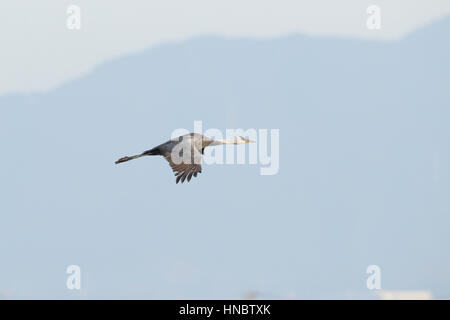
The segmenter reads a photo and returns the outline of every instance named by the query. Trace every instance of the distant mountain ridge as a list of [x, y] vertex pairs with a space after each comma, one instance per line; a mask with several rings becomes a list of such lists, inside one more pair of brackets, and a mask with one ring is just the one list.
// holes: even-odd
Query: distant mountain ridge
[[[394, 43], [330, 38], [315, 38], [298, 35], [268, 40], [230, 39], [203, 37], [176, 44], [168, 44], [105, 63], [88, 74], [46, 94], [0, 96], [0, 134], [3, 150], [0, 191], [5, 196], [0, 206], [5, 221], [0, 226], [0, 242], [13, 245], [2, 247], [6, 262], [0, 280], [4, 280], [38, 248], [42, 248], [42, 265], [36, 266], [42, 285], [55, 289], [45, 294], [27, 284], [33, 275], [25, 276], [15, 284], [31, 294], [64, 297], [68, 295], [52, 277], [47, 265], [63, 264], [74, 255], [90, 271], [91, 297], [115, 297], [128, 294], [137, 298], [229, 298], [254, 289], [264, 292], [295, 292], [298, 298], [344, 298], [350, 291], [365, 297], [371, 294], [365, 287], [365, 267], [375, 263], [382, 268], [384, 289], [430, 289], [434, 296], [450, 298], [450, 244], [450, 202], [450, 125], [450, 19], [444, 19]], [[280, 128], [280, 174], [263, 178], [255, 166], [206, 166], [201, 176], [185, 187], [175, 186], [169, 167], [162, 159], [146, 159], [120, 168], [113, 164], [118, 157], [141, 151], [165, 141], [175, 128], [192, 129], [194, 120], [202, 120], [205, 128]], [[27, 242], [22, 234], [34, 235], [35, 243]], [[123, 272], [113, 285], [108, 280]], [[230, 194], [233, 200], [224, 201], [224, 195]]]

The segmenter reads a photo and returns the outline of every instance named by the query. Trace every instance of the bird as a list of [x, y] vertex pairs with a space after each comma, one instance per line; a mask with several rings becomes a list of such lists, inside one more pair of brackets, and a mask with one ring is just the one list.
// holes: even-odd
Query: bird
[[154, 156], [159, 155], [164, 157], [168, 162], [176, 177], [176, 183], [184, 183], [184, 181], [190, 182], [192, 177], [197, 177], [198, 174], [202, 172], [201, 161], [205, 148], [208, 147], [226, 144], [246, 144], [256, 142], [239, 136], [229, 139], [213, 140], [201, 134], [195, 133], [190, 133], [170, 140], [153, 148], [136, 155], [123, 157], [115, 161], [115, 165], [124, 162], [146, 156]]

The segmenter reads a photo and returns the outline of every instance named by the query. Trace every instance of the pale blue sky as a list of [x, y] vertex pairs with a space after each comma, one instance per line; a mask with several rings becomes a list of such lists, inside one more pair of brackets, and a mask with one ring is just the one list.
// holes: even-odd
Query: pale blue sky
[[[104, 63], [88, 74], [47, 93], [23, 95], [10, 94], [0, 97], [0, 136], [2, 140], [0, 248], [0, 293], [7, 298], [241, 298], [249, 291], [257, 291], [262, 298], [322, 298], [375, 297], [365, 286], [367, 265], [380, 265], [384, 290], [431, 290], [436, 298], [449, 298], [450, 234], [448, 230], [450, 209], [449, 126], [450, 20], [446, 18], [415, 32], [400, 40], [389, 42], [297, 35], [268, 39], [202, 37], [157, 47]], [[184, 185], [176, 185], [168, 164], [161, 158], [140, 159], [118, 167], [113, 162], [121, 156], [143, 151], [167, 140], [174, 129], [191, 127], [194, 120], [202, 120], [206, 128], [280, 128], [280, 174], [261, 177], [258, 166], [206, 166], [199, 177]], [[82, 269], [82, 292], [73, 292], [66, 289], [66, 267], [77, 263]]]

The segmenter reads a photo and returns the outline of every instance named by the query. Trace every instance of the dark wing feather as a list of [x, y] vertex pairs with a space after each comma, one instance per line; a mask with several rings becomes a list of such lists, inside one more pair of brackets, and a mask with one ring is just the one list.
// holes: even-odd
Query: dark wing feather
[[182, 184], [187, 178], [188, 183], [191, 179], [193, 175], [195, 178], [199, 172], [200, 174], [202, 169], [201, 164], [197, 164], [192, 161], [194, 163], [183, 163], [177, 164], [172, 161], [171, 154], [172, 153], [167, 153], [163, 156], [169, 163], [176, 177], [176, 183], [179, 183], [181, 181]]

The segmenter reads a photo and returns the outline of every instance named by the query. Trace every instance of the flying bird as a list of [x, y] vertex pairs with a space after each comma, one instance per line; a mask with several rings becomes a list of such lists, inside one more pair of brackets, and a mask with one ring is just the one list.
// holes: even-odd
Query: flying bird
[[140, 154], [132, 156], [123, 157], [116, 161], [116, 164], [146, 156], [162, 155], [168, 162], [176, 176], [176, 183], [181, 182], [182, 183], [187, 179], [188, 183], [194, 175], [195, 178], [202, 171], [201, 162], [201, 158], [206, 147], [227, 144], [244, 144], [254, 142], [254, 141], [246, 139], [240, 136], [231, 139], [219, 140], [214, 140], [200, 134], [195, 133], [191, 133], [173, 139]]

